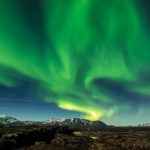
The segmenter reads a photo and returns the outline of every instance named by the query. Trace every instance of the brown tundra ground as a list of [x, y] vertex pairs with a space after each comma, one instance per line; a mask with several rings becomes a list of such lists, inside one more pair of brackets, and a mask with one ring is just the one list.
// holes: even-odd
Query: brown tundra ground
[[74, 131], [71, 133], [68, 128], [64, 128], [58, 131], [58, 128], [54, 127], [46, 127], [48, 126], [36, 127], [29, 126], [27, 127], [14, 127], [0, 128], [0, 150], [14, 150], [12, 149], [21, 150], [150, 150], [150, 128], [138, 127], [134, 128], [134, 127], [114, 127], [106, 130], [98, 131]]

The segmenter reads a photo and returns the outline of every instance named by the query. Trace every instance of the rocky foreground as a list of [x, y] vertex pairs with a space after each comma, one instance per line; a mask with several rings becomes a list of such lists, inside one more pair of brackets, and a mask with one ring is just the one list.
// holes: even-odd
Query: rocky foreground
[[98, 131], [74, 131], [68, 127], [66, 126], [34, 126], [28, 125], [26, 126], [21, 126], [16, 128], [15, 126], [9, 126], [4, 127], [4, 126], [0, 128], [0, 150], [56, 150], [123, 150], [150, 150], [150, 128], [148, 127], [145, 128], [141, 127], [126, 127], [122, 128], [114, 127], [105, 129]]
[[54, 138], [57, 133], [64, 134], [72, 134], [72, 130], [70, 129], [66, 126], [38, 126], [28, 125], [26, 126], [1, 126], [0, 131], [0, 150], [10, 150], [17, 149], [22, 147], [26, 147], [37, 144], [37, 143], [41, 143], [50, 144], [51, 142]]

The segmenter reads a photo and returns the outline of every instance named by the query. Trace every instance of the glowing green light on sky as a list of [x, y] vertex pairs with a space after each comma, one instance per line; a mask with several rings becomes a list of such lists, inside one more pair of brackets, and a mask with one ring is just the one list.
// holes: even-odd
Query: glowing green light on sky
[[[20, 7], [21, 2], [17, 1], [1, 0], [0, 5], [0, 83], [9, 87], [17, 86], [20, 77], [16, 74], [14, 78], [5, 74], [7, 70], [19, 73], [32, 79], [37, 81], [43, 89], [45, 89], [55, 96], [43, 95], [43, 99], [56, 103], [60, 108], [78, 111], [86, 115], [86, 118], [92, 119], [94, 120], [102, 117], [111, 115], [121, 107], [122, 100], [120, 98], [120, 104], [111, 93], [111, 87], [103, 87], [100, 81], [106, 80], [117, 83], [124, 83], [129, 92], [134, 92], [141, 94], [149, 95], [150, 91], [150, 85], [143, 82], [139, 77], [140, 72], [145, 72], [146, 74], [150, 74], [149, 65], [150, 67], [150, 37], [141, 17], [141, 13], [136, 6], [133, 0], [54, 0], [56, 1], [48, 0], [40, 1], [41, 12], [34, 12], [35, 10], [25, 14]], [[125, 102], [126, 106], [130, 105], [130, 102]]]

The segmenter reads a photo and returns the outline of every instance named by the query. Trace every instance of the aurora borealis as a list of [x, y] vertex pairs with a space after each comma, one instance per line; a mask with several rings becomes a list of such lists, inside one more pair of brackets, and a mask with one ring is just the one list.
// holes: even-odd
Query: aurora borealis
[[[34, 90], [35, 86], [38, 90], [40, 99], [47, 102], [56, 104], [60, 109], [64, 109], [81, 113], [81, 117], [93, 120], [113, 117], [114, 114], [121, 113], [132, 115], [138, 113], [140, 110], [144, 109], [150, 112], [150, 21], [150, 16], [146, 16], [145, 6], [148, 5], [148, 1], [128, 0], [38, 0], [0, 0], [0, 85], [5, 87], [14, 89], [26, 81], [30, 81], [31, 96], [37, 95], [37, 90]], [[141, 7], [144, 2], [144, 7]]]

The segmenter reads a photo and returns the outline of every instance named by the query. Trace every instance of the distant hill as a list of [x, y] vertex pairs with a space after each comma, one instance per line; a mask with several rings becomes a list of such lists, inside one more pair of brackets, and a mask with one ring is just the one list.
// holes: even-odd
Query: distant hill
[[9, 124], [21, 122], [19, 120], [13, 117], [12, 117], [5, 115], [0, 115], [0, 124]]
[[54, 125], [67, 126], [72, 129], [83, 130], [97, 130], [104, 129], [108, 127], [104, 122], [97, 120], [99, 121], [92, 121], [84, 119], [75, 118], [71, 119], [55, 119], [55, 118], [45, 121], [40, 121], [42, 122], [36, 121], [21, 121], [13, 117], [7, 116], [3, 116], [5, 115], [1, 116], [0, 117], [0, 124], [3, 125], [29, 125], [33, 124], [40, 125]]
[[74, 118], [72, 119], [67, 119], [62, 122], [62, 124], [70, 127], [71, 128], [81, 130], [97, 130], [104, 129], [108, 127], [104, 122], [97, 120], [99, 121], [92, 121], [84, 119]]
[[17, 118], [5, 115], [0, 115], [0, 125], [8, 125], [6, 126], [13, 125], [19, 126], [22, 125], [38, 125], [45, 124], [45, 122], [35, 121], [22, 121], [17, 119]]

